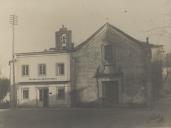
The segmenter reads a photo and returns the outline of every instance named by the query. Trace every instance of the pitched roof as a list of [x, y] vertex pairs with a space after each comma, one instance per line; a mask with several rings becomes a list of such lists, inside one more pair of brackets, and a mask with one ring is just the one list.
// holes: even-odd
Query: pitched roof
[[109, 31], [109, 29], [112, 29], [118, 32], [119, 33], [120, 33], [126, 37], [131, 40], [137, 45], [138, 45], [143, 48], [148, 47], [159, 47], [163, 45], [157, 45], [151, 44], [141, 41], [138, 40], [126, 33], [114, 26], [108, 23], [106, 23], [101, 27], [92, 35], [86, 40], [77, 46], [76, 45], [75, 50], [77, 50], [81, 48], [86, 44], [99, 33], [105, 29], [107, 30], [105, 31]]
[[14, 54], [17, 56], [30, 55], [37, 55], [52, 54], [67, 53], [71, 53], [81, 48], [85, 45], [92, 39], [101, 32], [103, 32], [105, 29], [106, 33], [105, 32], [106, 36], [105, 34], [106, 37], [105, 37], [107, 40], [109, 33], [107, 32], [110, 32], [110, 28], [111, 29], [118, 32], [119, 33], [120, 33], [129, 39], [132, 40], [133, 43], [141, 47], [141, 48], [145, 48], [150, 47], [150, 48], [159, 47], [164, 47], [161, 45], [157, 45], [151, 44], [141, 41], [138, 40], [124, 32], [123, 31], [108, 23], [106, 23], [101, 27], [92, 35], [86, 40], [74, 48], [75, 49], [69, 50], [58, 50], [54, 48], [50, 48], [49, 50], [45, 50], [40, 52], [30, 52], [22, 53], [18, 53]]

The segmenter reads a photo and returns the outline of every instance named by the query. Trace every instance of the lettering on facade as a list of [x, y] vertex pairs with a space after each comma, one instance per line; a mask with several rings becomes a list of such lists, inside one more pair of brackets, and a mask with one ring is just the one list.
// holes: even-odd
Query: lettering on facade
[[57, 80], [57, 78], [29, 78], [29, 80]]

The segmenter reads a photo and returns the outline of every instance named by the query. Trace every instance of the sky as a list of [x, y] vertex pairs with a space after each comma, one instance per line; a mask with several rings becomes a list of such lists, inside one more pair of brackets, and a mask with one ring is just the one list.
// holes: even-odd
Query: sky
[[41, 51], [55, 46], [55, 32], [64, 24], [68, 29], [72, 30], [73, 36], [73, 42], [77, 45], [84, 41], [86, 39], [105, 23], [108, 22], [118, 28], [122, 30], [135, 38], [140, 40], [145, 41], [146, 37], [149, 37], [151, 43], [164, 45], [167, 52], [171, 51], [171, 0], [0, 0], [0, 63], [1, 77], [9, 77], [9, 67], [8, 63], [11, 58], [12, 35], [11, 26], [9, 23], [9, 15], [14, 14], [18, 16], [18, 24], [15, 28], [15, 52], [26, 52]]

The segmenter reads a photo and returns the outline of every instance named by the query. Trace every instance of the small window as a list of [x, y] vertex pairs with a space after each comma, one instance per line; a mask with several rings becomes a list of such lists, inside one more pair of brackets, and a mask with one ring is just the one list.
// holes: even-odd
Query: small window
[[61, 88], [57, 88], [57, 99], [65, 99], [65, 87], [59, 87]]
[[30, 89], [27, 88], [23, 89], [23, 99], [29, 99], [29, 90]]
[[22, 65], [22, 76], [28, 76], [29, 74], [29, 65]]
[[64, 63], [60, 63], [56, 64], [56, 74], [59, 75], [64, 75]]
[[39, 75], [46, 75], [46, 64], [39, 64]]
[[104, 47], [104, 60], [110, 63], [112, 63], [113, 59], [113, 57], [112, 46], [111, 45], [107, 45], [105, 46]]

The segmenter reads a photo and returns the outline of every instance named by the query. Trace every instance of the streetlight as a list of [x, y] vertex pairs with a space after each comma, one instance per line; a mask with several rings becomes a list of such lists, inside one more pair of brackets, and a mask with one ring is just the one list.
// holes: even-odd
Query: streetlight
[[9, 21], [12, 27], [12, 78], [11, 82], [12, 80], [11, 84], [12, 82], [11, 87], [11, 106], [12, 108], [16, 106], [16, 93], [15, 78], [15, 62], [14, 64], [15, 58], [15, 44], [14, 46], [15, 38], [15, 27], [17, 24], [17, 16], [13, 14], [14, 15], [10, 15]]

